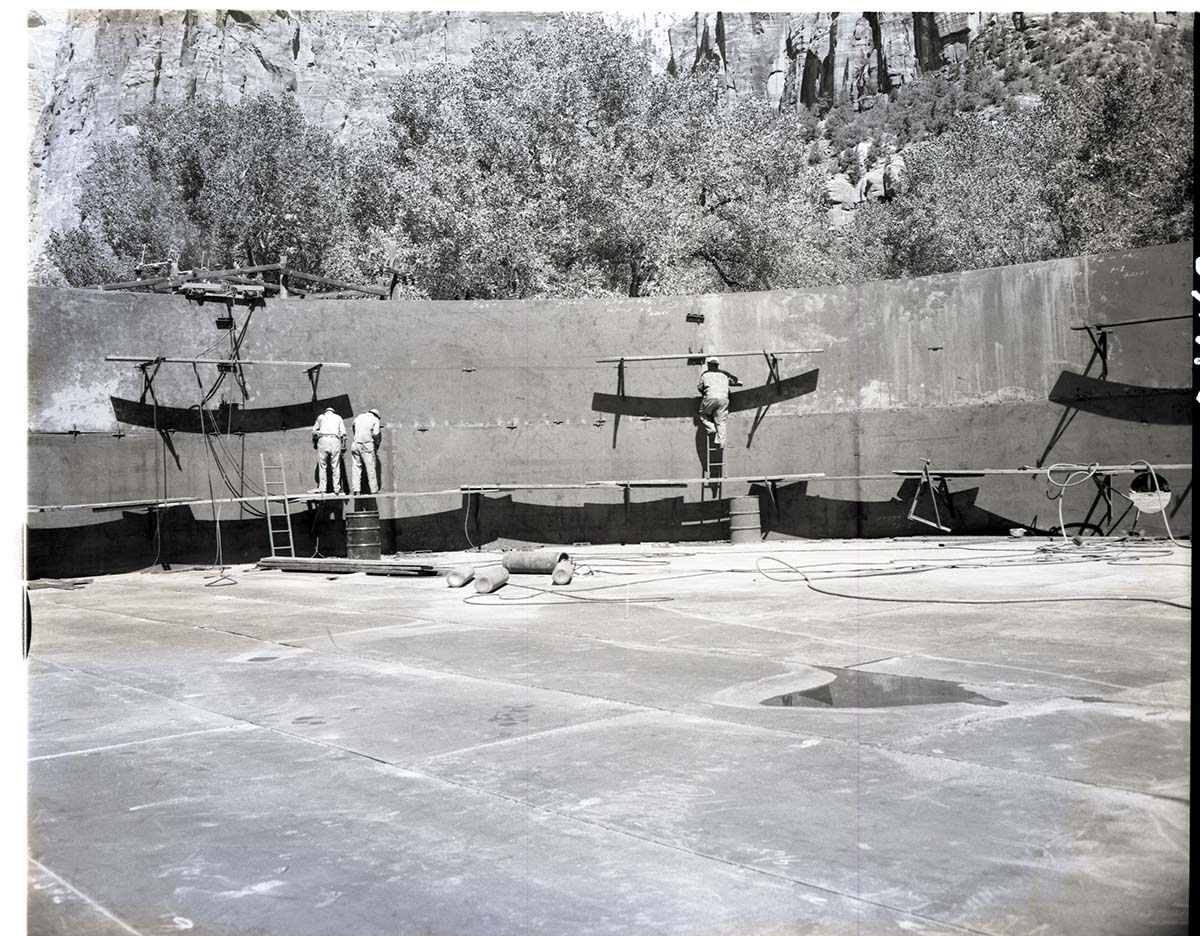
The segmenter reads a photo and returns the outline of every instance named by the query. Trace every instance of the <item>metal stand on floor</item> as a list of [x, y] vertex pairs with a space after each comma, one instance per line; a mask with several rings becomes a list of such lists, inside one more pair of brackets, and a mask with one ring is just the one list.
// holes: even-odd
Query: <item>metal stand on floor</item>
[[[937, 475], [936, 488], [934, 477], [930, 472], [930, 459], [922, 459], [924, 464], [914, 497], [907, 516], [908, 520], [921, 523], [943, 532], [949, 532], [951, 528], [942, 524], [940, 511], [938, 507], [938, 496], [939, 492], [944, 498], [948, 509], [953, 515], [953, 507], [944, 475]], [[934, 512], [935, 520], [931, 522], [917, 514], [918, 502], [922, 489], [928, 489]]]

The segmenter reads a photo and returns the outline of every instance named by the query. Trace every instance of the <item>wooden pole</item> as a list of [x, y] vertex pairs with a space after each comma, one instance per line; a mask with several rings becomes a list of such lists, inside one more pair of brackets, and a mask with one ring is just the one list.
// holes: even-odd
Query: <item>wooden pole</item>
[[699, 351], [686, 354], [650, 355], [597, 358], [596, 363], [611, 363], [677, 360], [702, 359], [709, 357], [725, 358], [759, 356], [765, 353], [776, 355], [807, 354], [824, 353], [824, 349], [790, 349], [786, 350], [761, 350], [742, 352], [707, 352]]
[[106, 355], [105, 360], [109, 362], [119, 362], [140, 363], [147, 362], [222, 365], [234, 365], [295, 366], [309, 368], [319, 364], [324, 367], [335, 368], [347, 368], [352, 366], [348, 363], [342, 362], [282, 361], [235, 359], [214, 359], [157, 357], [152, 355], [144, 356], [128, 356]]
[[387, 291], [380, 288], [366, 286], [295, 271], [290, 269], [287, 274], [291, 277], [319, 283], [340, 289], [345, 289], [376, 296], [387, 298]]
[[133, 288], [138, 287], [148, 287], [158, 285], [165, 284], [171, 281], [171, 276], [161, 276], [147, 279], [121, 282], [101, 284], [96, 287], [99, 291], [108, 291]]
[[[703, 484], [712, 483], [712, 478], [694, 479], [663, 479], [587, 482], [567, 484], [495, 485], [467, 485], [448, 489], [408, 492], [380, 492], [366, 496], [382, 499], [462, 495], [521, 490], [628, 489], [638, 487], [675, 487], [696, 483]], [[28, 514], [88, 509], [99, 511], [103, 510], [247, 503], [261, 503], [265, 497], [259, 496], [216, 499], [175, 498], [61, 505], [32, 505], [27, 507]], [[723, 483], [733, 482], [766, 483], [788, 480], [806, 480], [814, 483], [868, 480], [893, 480], [897, 478], [921, 476], [923, 471], [897, 471], [890, 475], [862, 475], [828, 476], [820, 473], [804, 474], [771, 474], [722, 478]], [[293, 503], [315, 501], [349, 501], [356, 496], [348, 494], [292, 494], [269, 496], [271, 501]], [[968, 473], [976, 475], [1038, 475], [1046, 473], [1046, 469], [1021, 468], [1017, 469], [981, 469]], [[1144, 471], [1144, 466], [1123, 465], [1119, 466], [1098, 466], [1097, 473], [1112, 474], [1126, 474]], [[1153, 471], [1191, 470], [1191, 464], [1153, 465]], [[1091, 466], [1070, 465], [1058, 468], [1086, 468]], [[935, 478], [941, 474], [932, 469], [929, 474]]]

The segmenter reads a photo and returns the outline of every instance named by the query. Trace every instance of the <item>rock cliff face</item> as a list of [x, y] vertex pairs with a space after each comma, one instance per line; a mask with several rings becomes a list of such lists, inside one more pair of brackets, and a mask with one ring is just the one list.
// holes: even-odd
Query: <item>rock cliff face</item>
[[[140, 107], [201, 97], [230, 100], [262, 91], [294, 94], [308, 118], [344, 139], [384, 120], [388, 81], [402, 72], [437, 62], [463, 63], [482, 40], [545, 30], [556, 14], [377, 12], [96, 10], [29, 14], [29, 115], [32, 128], [30, 171], [32, 253], [36, 254], [50, 229], [74, 224], [78, 172], [89, 163], [97, 136], [127, 127]], [[979, 14], [929, 13], [717, 13], [611, 16], [632, 29], [651, 48], [657, 68], [683, 70], [707, 60], [722, 73], [728, 94], [762, 96], [777, 105], [796, 106], [845, 95], [854, 100], [894, 88], [959, 56], [979, 27]]]

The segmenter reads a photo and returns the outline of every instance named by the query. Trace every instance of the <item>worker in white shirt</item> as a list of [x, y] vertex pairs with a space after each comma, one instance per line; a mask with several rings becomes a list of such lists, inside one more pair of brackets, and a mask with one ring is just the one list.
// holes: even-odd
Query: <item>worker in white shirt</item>
[[729, 409], [730, 386], [741, 385], [737, 377], [720, 369], [720, 360], [714, 356], [706, 359], [707, 370], [702, 374], [698, 387], [702, 397], [699, 409], [701, 422], [708, 433], [715, 436], [714, 442], [717, 447], [724, 447], [726, 443], [725, 427]]
[[319, 486], [310, 493], [326, 493], [331, 469], [333, 477], [333, 493], [341, 494], [342, 469], [341, 457], [346, 445], [346, 431], [343, 419], [335, 411], [332, 407], [328, 407], [317, 419], [312, 430], [313, 446], [318, 452], [318, 470]]
[[356, 416], [352, 423], [353, 439], [351, 449], [351, 493], [358, 496], [362, 491], [361, 484], [362, 476], [365, 470], [368, 486], [368, 493], [378, 493], [380, 489], [379, 480], [379, 462], [378, 451], [381, 441], [382, 424], [378, 410], [373, 408]]

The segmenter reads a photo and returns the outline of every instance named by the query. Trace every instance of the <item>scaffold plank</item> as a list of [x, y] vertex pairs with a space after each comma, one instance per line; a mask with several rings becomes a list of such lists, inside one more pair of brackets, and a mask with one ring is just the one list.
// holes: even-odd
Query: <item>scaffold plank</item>
[[172, 363], [218, 365], [294, 366], [308, 368], [319, 366], [330, 368], [350, 368], [351, 364], [344, 362], [307, 361], [244, 359], [181, 358], [146, 355], [137, 356], [127, 355], [105, 355], [105, 362], [149, 363]]
[[762, 349], [754, 351], [724, 352], [712, 351], [698, 351], [681, 354], [624, 356], [596, 359], [596, 363], [624, 363], [655, 361], [678, 360], [713, 357], [721, 358], [744, 357], [756, 357], [764, 355], [788, 355], [824, 353], [824, 349], [791, 349], [781, 350]]

